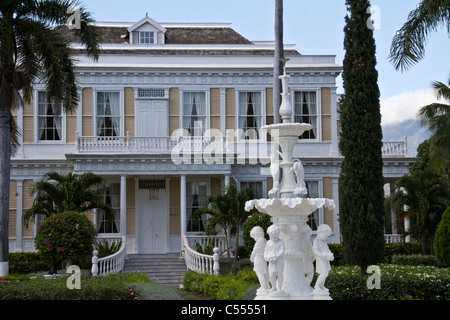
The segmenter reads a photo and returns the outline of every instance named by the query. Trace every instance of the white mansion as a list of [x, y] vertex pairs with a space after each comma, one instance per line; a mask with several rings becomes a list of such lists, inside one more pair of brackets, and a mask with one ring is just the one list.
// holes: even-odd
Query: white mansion
[[[98, 209], [88, 215], [97, 227], [100, 238], [126, 237], [126, 252], [132, 254], [178, 253], [182, 246], [182, 236], [204, 234], [204, 219], [193, 219], [192, 212], [203, 204], [207, 196], [220, 193], [227, 184], [235, 184], [241, 189], [252, 185], [259, 198], [265, 198], [272, 185], [268, 158], [270, 141], [258, 131], [262, 126], [273, 123], [273, 86], [274, 42], [251, 42], [224, 23], [159, 23], [147, 17], [137, 22], [96, 22], [102, 36], [102, 54], [97, 62], [91, 61], [75, 38], [71, 39], [74, 55], [77, 60], [76, 69], [80, 100], [77, 110], [72, 113], [55, 113], [45, 99], [44, 85], [36, 83], [32, 101], [16, 110], [14, 116], [22, 133], [20, 148], [12, 160], [9, 237], [10, 252], [34, 251], [35, 225], [26, 229], [22, 224], [22, 215], [33, 204], [32, 185], [49, 171], [83, 173], [92, 172], [103, 177], [108, 184], [104, 199], [116, 209], [116, 220], [110, 223]], [[336, 205], [334, 210], [320, 209], [309, 218], [313, 233], [321, 222], [330, 225], [333, 231], [332, 241], [339, 242], [339, 175], [342, 158], [338, 150], [339, 126], [336, 80], [343, 68], [335, 62], [335, 55], [302, 55], [291, 45], [286, 45], [287, 72], [290, 76], [289, 85], [294, 112], [292, 121], [312, 124], [313, 129], [299, 137], [293, 156], [302, 160], [310, 196], [333, 199]], [[383, 143], [385, 182], [405, 175], [413, 159], [406, 158], [406, 141]], [[188, 145], [193, 152], [186, 157]], [[73, 37], [67, 28], [67, 37]]]

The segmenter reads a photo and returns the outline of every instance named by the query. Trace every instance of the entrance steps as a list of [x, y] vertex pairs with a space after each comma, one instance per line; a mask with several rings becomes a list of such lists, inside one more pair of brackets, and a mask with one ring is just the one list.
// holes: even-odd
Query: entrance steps
[[183, 277], [187, 269], [184, 258], [180, 257], [180, 254], [157, 254], [153, 255], [149, 254], [128, 254], [124, 264], [123, 272], [127, 272], [140, 271], [147, 274], [155, 283], [170, 286], [179, 287], [182, 283]]

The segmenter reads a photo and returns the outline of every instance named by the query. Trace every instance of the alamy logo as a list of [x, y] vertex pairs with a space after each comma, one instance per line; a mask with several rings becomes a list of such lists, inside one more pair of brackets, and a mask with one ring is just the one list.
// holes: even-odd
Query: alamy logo
[[70, 15], [67, 20], [66, 24], [69, 29], [81, 29], [81, 9], [77, 6], [69, 6], [67, 10], [67, 14], [71, 14]]
[[367, 20], [367, 27], [372, 30], [377, 29], [381, 29], [381, 10], [379, 6], [375, 5], [368, 6], [367, 13], [371, 15], [370, 16]]
[[79, 267], [75, 265], [69, 265], [67, 269], [67, 273], [72, 275], [68, 277], [68, 278], [66, 282], [67, 288], [71, 290], [74, 289], [81, 289], [81, 271]]
[[367, 280], [367, 288], [371, 290], [374, 289], [380, 289], [381, 279], [381, 271], [380, 267], [373, 265], [369, 266], [366, 273], [373, 274], [369, 276]]

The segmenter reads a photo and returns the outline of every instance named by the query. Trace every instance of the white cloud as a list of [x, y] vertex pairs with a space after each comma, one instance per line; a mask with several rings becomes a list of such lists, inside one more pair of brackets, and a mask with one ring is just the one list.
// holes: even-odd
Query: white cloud
[[395, 96], [387, 98], [381, 100], [382, 125], [393, 124], [412, 119], [416, 119], [419, 109], [426, 105], [430, 104], [437, 101], [435, 89], [426, 89], [408, 92], [405, 92]]

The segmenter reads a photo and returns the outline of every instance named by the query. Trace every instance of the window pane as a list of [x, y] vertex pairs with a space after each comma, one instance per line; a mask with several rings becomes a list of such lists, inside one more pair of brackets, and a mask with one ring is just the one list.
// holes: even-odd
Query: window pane
[[97, 109], [96, 114], [97, 136], [120, 136], [120, 125], [121, 121], [120, 110], [120, 92], [97, 92]]
[[317, 105], [316, 92], [296, 92], [294, 98], [294, 121], [297, 123], [306, 123], [311, 124], [313, 128], [310, 130], [305, 132], [299, 139], [316, 139], [317, 135], [317, 120], [318, 116], [317, 111]]
[[251, 187], [253, 190], [255, 200], [256, 199], [260, 199], [265, 198], [264, 194], [263, 193], [263, 185], [262, 181], [255, 181], [251, 182], [240, 182], [241, 190], [244, 190]]
[[62, 107], [60, 103], [58, 104], [52, 102], [50, 103], [48, 102], [46, 97], [45, 92], [39, 92], [38, 95], [38, 135], [38, 139], [42, 141], [60, 141], [62, 138]]
[[187, 130], [192, 136], [197, 133], [202, 136], [206, 128], [206, 96], [205, 92], [183, 92], [183, 119], [182, 121], [183, 129]]
[[[311, 198], [319, 198], [318, 182], [316, 181], [306, 181], [306, 185], [308, 190], [308, 197]], [[320, 213], [319, 208], [312, 213], [309, 217], [308, 225], [310, 226], [313, 231], [316, 231], [318, 226], [320, 223], [319, 219], [320, 215]]]
[[242, 130], [240, 138], [243, 139], [259, 139], [259, 130], [262, 125], [262, 111], [261, 92], [239, 92], [239, 112], [238, 127]]
[[112, 207], [114, 211], [114, 219], [108, 219], [108, 218], [103, 210], [97, 210], [97, 229], [98, 233], [120, 233], [120, 183], [111, 183], [106, 185], [102, 192], [101, 197], [104, 202]]
[[206, 182], [187, 182], [186, 187], [186, 198], [187, 226], [187, 232], [204, 232], [206, 225], [206, 217], [195, 218], [194, 215], [196, 210], [206, 205], [207, 191], [206, 186]]

